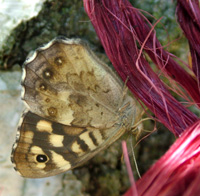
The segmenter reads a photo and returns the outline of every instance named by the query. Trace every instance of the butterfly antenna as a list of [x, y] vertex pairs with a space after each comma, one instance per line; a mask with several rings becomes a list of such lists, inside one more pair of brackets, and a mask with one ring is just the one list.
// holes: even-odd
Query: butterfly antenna
[[141, 178], [141, 175], [139, 171], [138, 165], [136, 159], [134, 150], [133, 145], [133, 137], [131, 137], [131, 148], [133, 159], [135, 166], [135, 168], [139, 178]]

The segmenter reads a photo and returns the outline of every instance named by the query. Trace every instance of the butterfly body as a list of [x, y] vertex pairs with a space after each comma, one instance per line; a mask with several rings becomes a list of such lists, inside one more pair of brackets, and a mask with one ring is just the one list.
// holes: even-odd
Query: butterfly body
[[135, 101], [129, 95], [123, 95], [123, 84], [108, 66], [102, 63], [84, 43], [78, 39], [66, 39], [56, 38], [45, 46], [38, 49], [24, 64], [22, 82], [23, 89], [22, 98], [26, 104], [28, 109], [22, 116], [18, 129], [16, 143], [14, 144], [11, 159], [15, 166], [15, 168], [22, 176], [30, 178], [38, 178], [50, 176], [63, 172], [78, 166], [91, 158], [100, 151], [108, 146], [120, 137], [126, 131], [130, 130], [133, 124], [136, 113]]

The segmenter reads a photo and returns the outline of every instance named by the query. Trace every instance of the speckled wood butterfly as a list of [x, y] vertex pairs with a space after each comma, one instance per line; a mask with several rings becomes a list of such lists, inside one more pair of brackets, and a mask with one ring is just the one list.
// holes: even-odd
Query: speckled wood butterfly
[[27, 106], [27, 111], [23, 113], [22, 117], [19, 124], [16, 141], [13, 147], [11, 159], [16, 170], [23, 176], [29, 178], [40, 178], [55, 175], [78, 166], [82, 164], [103, 149], [107, 147], [121, 136], [125, 131], [130, 130], [133, 124], [136, 113], [135, 100], [126, 93], [124, 96], [123, 84], [110, 68], [99, 60], [88, 47], [85, 43], [79, 39], [69, 39], [58, 37], [46, 45], [40, 48], [29, 58], [25, 62], [23, 68], [22, 86], [23, 86], [22, 98]]

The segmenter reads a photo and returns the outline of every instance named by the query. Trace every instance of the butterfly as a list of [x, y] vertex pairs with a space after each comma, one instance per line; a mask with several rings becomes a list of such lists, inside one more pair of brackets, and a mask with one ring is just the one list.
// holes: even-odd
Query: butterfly
[[120, 137], [133, 126], [136, 114], [136, 103], [134, 99], [126, 93], [124, 93], [124, 85], [122, 82], [108, 66], [99, 60], [85, 42], [79, 39], [69, 39], [62, 37], [58, 37], [45, 45], [37, 49], [31, 57], [26, 60], [23, 66], [22, 85], [22, 100], [25, 102], [26, 108], [20, 120], [16, 137], [16, 141], [13, 146], [11, 160], [14, 165], [15, 170], [22, 176], [28, 178], [40, 178], [55, 175], [76, 167], [82, 164], [93, 157], [100, 151], [106, 148]]

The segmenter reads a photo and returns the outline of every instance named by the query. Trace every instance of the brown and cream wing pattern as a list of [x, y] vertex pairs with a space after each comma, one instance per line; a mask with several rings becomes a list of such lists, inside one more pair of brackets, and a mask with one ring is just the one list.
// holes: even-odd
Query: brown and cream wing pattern
[[119, 138], [125, 131], [130, 130], [133, 124], [136, 113], [136, 108], [134, 99], [127, 95], [123, 95], [123, 85], [110, 68], [99, 60], [88, 47], [79, 39], [74, 39], [56, 38], [45, 46], [38, 49], [25, 63], [23, 69], [22, 85], [23, 87], [22, 98], [26, 104], [28, 111], [23, 114], [18, 129], [16, 143], [14, 144], [11, 158], [16, 170], [24, 177], [35, 178], [45, 177], [58, 174], [73, 168], [83, 163], [105, 148]]

